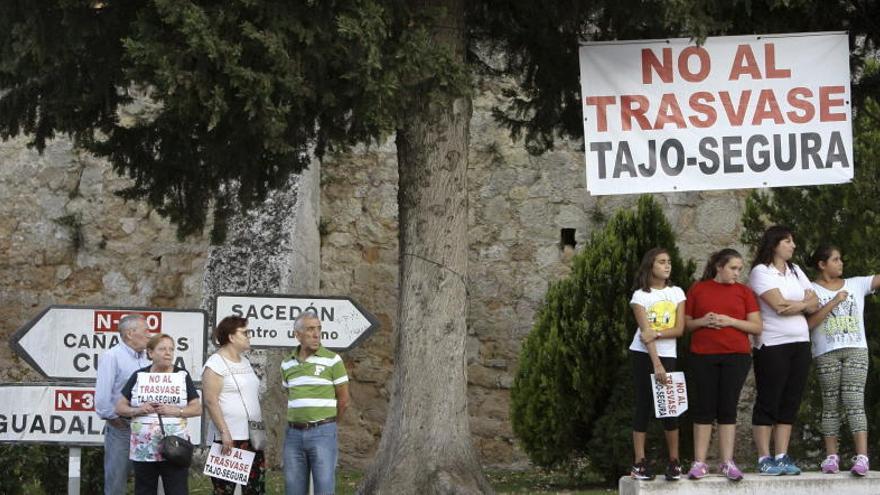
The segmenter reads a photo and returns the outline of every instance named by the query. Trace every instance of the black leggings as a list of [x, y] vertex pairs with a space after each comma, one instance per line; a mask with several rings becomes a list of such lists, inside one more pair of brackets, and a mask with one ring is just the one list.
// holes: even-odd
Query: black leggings
[[711, 424], [717, 419], [718, 424], [736, 424], [737, 406], [741, 390], [751, 365], [751, 356], [747, 354], [700, 354], [692, 353], [688, 361], [690, 372], [688, 376], [694, 399], [691, 403], [691, 413], [694, 423], [701, 424]]
[[[630, 351], [632, 363], [635, 397], [635, 407], [633, 421], [633, 432], [646, 432], [649, 420], [655, 416], [653, 397], [653, 393], [650, 376], [655, 371], [648, 353], [637, 351]], [[674, 417], [662, 418], [665, 431], [678, 430], [678, 418]], [[661, 363], [667, 372], [675, 371], [675, 358], [660, 357]]]
[[807, 380], [811, 359], [810, 342], [798, 342], [772, 346], [765, 345], [760, 349], [755, 349], [753, 355], [757, 395], [754, 406], [752, 424], [760, 426], [771, 426], [777, 424], [794, 424]]

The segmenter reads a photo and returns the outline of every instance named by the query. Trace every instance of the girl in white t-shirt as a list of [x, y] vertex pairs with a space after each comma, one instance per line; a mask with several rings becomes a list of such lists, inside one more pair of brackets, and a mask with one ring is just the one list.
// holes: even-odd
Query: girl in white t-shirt
[[[650, 376], [653, 372], [659, 381], [665, 382], [667, 371], [675, 371], [676, 349], [676, 338], [682, 335], [684, 324], [684, 307], [685, 293], [678, 287], [668, 285], [672, 267], [670, 255], [665, 248], [653, 248], [645, 254], [635, 278], [634, 292], [630, 302], [638, 327], [630, 347], [633, 369], [635, 397], [635, 406], [633, 426], [634, 463], [631, 472], [633, 479], [653, 480], [654, 475], [645, 457], [645, 444], [648, 421], [654, 415], [653, 392]], [[678, 480], [682, 476], [679, 458], [679, 434], [677, 417], [663, 419], [669, 459], [665, 475], [667, 480]]]
[[867, 422], [864, 406], [864, 392], [869, 362], [863, 314], [865, 296], [880, 288], [880, 275], [843, 278], [843, 262], [840, 251], [836, 246], [822, 245], [814, 251], [811, 261], [818, 274], [813, 286], [821, 305], [819, 310], [808, 317], [808, 324], [811, 330], [812, 350], [822, 393], [823, 409], [821, 425], [827, 457], [821, 464], [823, 473], [832, 474], [839, 472], [838, 440], [837, 436], [840, 429], [839, 409], [843, 407], [854, 439], [856, 454], [851, 471], [855, 476], [865, 476], [869, 470]]

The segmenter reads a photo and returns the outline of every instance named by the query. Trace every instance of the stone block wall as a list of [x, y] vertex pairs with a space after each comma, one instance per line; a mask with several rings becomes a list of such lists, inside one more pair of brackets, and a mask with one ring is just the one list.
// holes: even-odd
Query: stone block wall
[[[113, 194], [131, 183], [117, 176], [104, 161], [74, 150], [67, 139], [50, 141], [43, 155], [27, 147], [25, 138], [0, 143], [0, 298], [0, 338], [5, 342], [14, 331], [50, 304], [75, 304], [185, 308], [199, 307], [203, 272], [208, 246], [207, 236], [190, 238], [183, 242], [177, 239], [175, 228], [142, 202], [124, 201]], [[0, 381], [16, 381], [37, 376], [13, 357], [8, 344], [0, 347], [0, 363], [17, 363], [21, 366], [0, 366]]]

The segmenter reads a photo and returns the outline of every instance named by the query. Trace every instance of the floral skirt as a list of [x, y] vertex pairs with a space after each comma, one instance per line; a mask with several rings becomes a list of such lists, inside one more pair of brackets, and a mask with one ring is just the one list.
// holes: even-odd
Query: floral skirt
[[[136, 419], [131, 423], [131, 430], [129, 460], [140, 462], [158, 462], [164, 460], [158, 451], [159, 443], [163, 437], [161, 428], [159, 422], [143, 421]], [[178, 436], [182, 438], [189, 439], [190, 437], [188, 432], [186, 419], [179, 419], [172, 421], [163, 418], [164, 427], [166, 435]]]

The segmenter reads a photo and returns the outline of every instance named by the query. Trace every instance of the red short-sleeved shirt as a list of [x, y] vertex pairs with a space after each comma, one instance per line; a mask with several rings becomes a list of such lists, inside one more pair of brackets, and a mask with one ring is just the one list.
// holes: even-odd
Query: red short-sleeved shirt
[[[756, 297], [750, 288], [740, 283], [722, 284], [710, 279], [695, 283], [688, 292], [685, 309], [686, 315], [694, 319], [700, 318], [709, 312], [724, 314], [736, 319], [745, 320], [748, 314], [760, 310]], [[747, 334], [732, 327], [712, 328], [702, 327], [695, 330], [691, 338], [690, 351], [696, 354], [749, 354], [751, 345]]]

